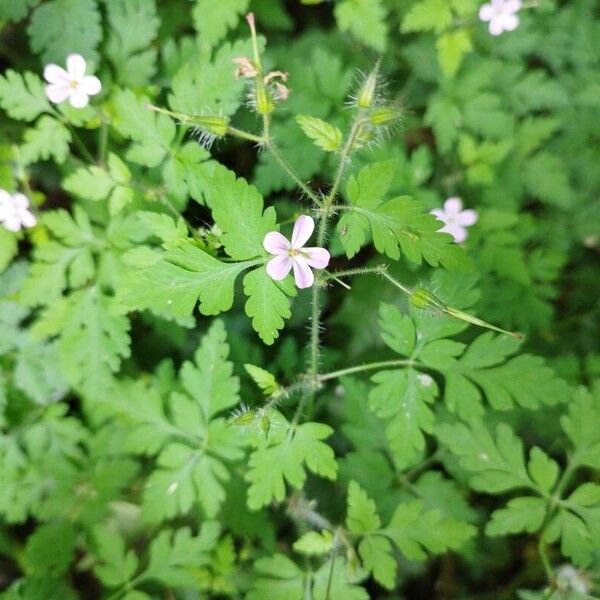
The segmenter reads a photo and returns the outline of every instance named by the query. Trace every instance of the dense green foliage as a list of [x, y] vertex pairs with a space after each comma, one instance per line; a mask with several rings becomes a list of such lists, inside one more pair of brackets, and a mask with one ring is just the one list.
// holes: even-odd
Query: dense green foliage
[[[0, 0], [0, 468], [0, 599], [5, 600], [137, 600], [223, 598], [259, 600], [466, 599], [580, 600], [600, 595], [600, 276], [600, 8], [596, 0], [525, 1], [517, 29], [494, 37], [479, 17], [481, 0]], [[327, 247], [332, 259], [307, 290], [291, 275], [276, 281], [267, 271], [266, 233], [280, 231], [288, 238], [297, 217], [310, 214], [317, 224], [309, 247]], [[80, 53], [103, 87], [77, 108], [77, 81], [57, 103], [43, 67]], [[453, 196], [478, 213], [464, 243], [457, 243], [431, 212]], [[20, 192], [31, 202], [14, 228], [3, 212]], [[243, 17], [254, 12], [258, 37]]]

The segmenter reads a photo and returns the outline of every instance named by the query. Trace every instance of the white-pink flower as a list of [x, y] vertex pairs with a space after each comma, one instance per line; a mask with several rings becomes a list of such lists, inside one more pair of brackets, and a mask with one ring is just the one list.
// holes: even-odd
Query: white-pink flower
[[24, 194], [20, 193], [10, 194], [5, 189], [0, 189], [0, 224], [9, 231], [14, 232], [18, 232], [23, 228], [27, 228], [35, 226], [37, 222], [36, 217], [29, 211], [29, 200]]
[[480, 21], [489, 22], [488, 28], [491, 34], [497, 36], [501, 34], [505, 31], [513, 31], [518, 27], [519, 23], [518, 11], [522, 8], [522, 0], [491, 0], [480, 8], [479, 15]]
[[478, 218], [477, 211], [470, 209], [462, 210], [463, 205], [461, 199], [457, 197], [451, 197], [445, 201], [443, 209], [432, 209], [431, 213], [444, 223], [444, 227], [437, 231], [448, 233], [453, 236], [456, 243], [464, 242], [468, 236], [466, 228], [475, 224]]
[[80, 54], [70, 54], [66, 60], [66, 70], [55, 64], [48, 64], [44, 69], [44, 77], [48, 83], [45, 89], [48, 99], [54, 103], [61, 103], [68, 99], [70, 104], [75, 108], [83, 108], [89, 104], [89, 97], [98, 94], [101, 90], [101, 81], [95, 76], [86, 74], [86, 61]]
[[280, 233], [275, 231], [267, 233], [263, 241], [264, 248], [271, 254], [275, 255], [266, 265], [267, 274], [276, 281], [284, 279], [292, 269], [296, 284], [299, 288], [308, 288], [314, 284], [314, 276], [311, 269], [324, 269], [329, 264], [330, 254], [326, 249], [318, 247], [303, 247], [314, 231], [314, 221], [310, 216], [302, 215], [296, 220], [293, 230], [291, 242]]

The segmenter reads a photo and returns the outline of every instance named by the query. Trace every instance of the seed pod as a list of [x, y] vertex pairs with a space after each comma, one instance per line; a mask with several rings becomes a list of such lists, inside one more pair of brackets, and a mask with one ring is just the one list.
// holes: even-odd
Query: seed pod
[[445, 312], [447, 310], [447, 306], [431, 292], [423, 288], [416, 288], [411, 294], [410, 299], [410, 303], [417, 308], [427, 310], [440, 310]]
[[384, 127], [390, 125], [402, 118], [401, 110], [393, 106], [382, 106], [374, 109], [368, 117], [371, 124], [378, 127]]

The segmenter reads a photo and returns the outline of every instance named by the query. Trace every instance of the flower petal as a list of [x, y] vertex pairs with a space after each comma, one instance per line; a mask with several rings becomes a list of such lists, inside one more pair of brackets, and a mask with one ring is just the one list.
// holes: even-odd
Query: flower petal
[[307, 255], [306, 260], [307, 264], [311, 267], [318, 269], [326, 268], [329, 263], [330, 259], [330, 253], [326, 249], [318, 247], [305, 247], [302, 251], [303, 254]]
[[292, 260], [290, 256], [286, 255], [279, 255], [267, 262], [266, 268], [267, 274], [273, 279], [277, 281], [284, 279], [289, 273], [292, 267]]
[[54, 84], [54, 83], [46, 86], [45, 91], [47, 98], [52, 102], [58, 104], [64, 102], [68, 98], [69, 98], [73, 90], [68, 83], [66, 84], [60, 83]]
[[16, 208], [21, 209], [27, 209], [29, 206], [29, 200], [24, 194], [17, 192], [12, 197], [13, 204]]
[[89, 97], [87, 93], [80, 87], [73, 90], [70, 96], [69, 101], [72, 107], [77, 108], [83, 108], [87, 106], [89, 102]]
[[459, 215], [457, 214], [461, 212], [463, 204], [461, 199], [457, 197], [451, 197], [446, 200], [444, 204], [444, 212], [446, 217]]
[[101, 91], [102, 87], [100, 80], [95, 76], [84, 76], [80, 84], [80, 87], [84, 92], [90, 96], [97, 95]]
[[430, 211], [430, 214], [434, 215], [437, 219], [445, 223], [446, 219], [446, 217], [445, 212], [441, 209], [437, 208]]
[[47, 82], [57, 84], [63, 83], [64, 84], [68, 84], [69, 80], [69, 76], [66, 70], [55, 64], [51, 63], [46, 65], [43, 72], [43, 75]]
[[505, 4], [504, 5], [506, 11], [510, 13], [515, 13], [519, 11], [522, 7], [522, 1], [520, 0], [506, 0]]
[[495, 12], [491, 4], [485, 4], [480, 8], [479, 13], [479, 19], [482, 21], [486, 22], [491, 20]]
[[513, 31], [518, 28], [519, 22], [519, 17], [515, 14], [505, 14], [503, 17], [503, 26], [505, 31]]
[[489, 32], [494, 36], [498, 36], [502, 34], [504, 30], [503, 21], [499, 18], [495, 17], [490, 21], [489, 26]]
[[16, 214], [12, 214], [7, 217], [3, 220], [3, 225], [7, 230], [12, 232], [16, 232], [20, 231], [21, 227], [21, 221]]
[[32, 227], [36, 225], [37, 221], [36, 217], [29, 211], [25, 209], [20, 214], [20, 218], [22, 225], [28, 228]]
[[287, 255], [288, 251], [291, 247], [290, 243], [280, 232], [273, 231], [266, 234], [263, 242], [263, 246], [269, 253], [278, 255], [279, 254], [283, 254]]
[[302, 248], [312, 235], [315, 226], [314, 221], [310, 216], [302, 215], [296, 220], [292, 235], [291, 244], [293, 248], [298, 249]]
[[297, 287], [301, 289], [304, 289], [312, 286], [314, 282], [314, 276], [306, 260], [301, 256], [296, 256], [293, 260], [293, 267], [294, 277]]
[[451, 225], [447, 225], [438, 231], [443, 233], [447, 233], [451, 235], [456, 243], [460, 243], [465, 241], [468, 235], [467, 230], [456, 223]]
[[459, 214], [456, 219], [456, 223], [461, 226], [466, 227], [471, 226], [477, 222], [478, 218], [478, 213], [474, 210], [470, 209], [466, 209]]
[[71, 54], [66, 58], [67, 71], [70, 79], [74, 80], [79, 81], [85, 76], [86, 66], [86, 62], [84, 58], [79, 54]]

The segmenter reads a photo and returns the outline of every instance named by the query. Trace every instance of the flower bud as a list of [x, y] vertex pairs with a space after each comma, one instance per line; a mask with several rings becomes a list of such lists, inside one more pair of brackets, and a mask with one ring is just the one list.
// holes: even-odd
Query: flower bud
[[377, 85], [377, 68], [375, 68], [366, 79], [361, 87], [357, 96], [357, 105], [361, 108], [368, 108], [372, 105], [375, 98], [375, 94]]
[[427, 310], [439, 310], [446, 311], [447, 307], [444, 303], [431, 292], [423, 288], [416, 288], [411, 294], [410, 299], [410, 303], [417, 308]]
[[260, 114], [270, 114], [274, 109], [274, 103], [272, 98], [261, 81], [258, 81], [256, 88], [256, 111]]
[[261, 419], [261, 428], [265, 436], [265, 438], [269, 436], [268, 435], [270, 429], [270, 425], [271, 425], [269, 417], [265, 414], [264, 414]]
[[236, 418], [231, 421], [231, 424], [237, 426], [247, 426], [252, 424], [255, 420], [256, 416], [255, 411], [247, 410], [236, 416]]
[[384, 127], [398, 121], [402, 116], [402, 111], [393, 106], [383, 106], [377, 108], [371, 112], [368, 118], [371, 124], [378, 127]]
[[226, 135], [229, 127], [229, 118], [215, 115], [190, 115], [170, 110], [150, 104], [145, 107], [155, 112], [167, 115], [176, 120], [182, 123], [195, 126], [208, 133], [219, 138]]

